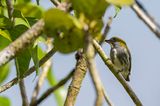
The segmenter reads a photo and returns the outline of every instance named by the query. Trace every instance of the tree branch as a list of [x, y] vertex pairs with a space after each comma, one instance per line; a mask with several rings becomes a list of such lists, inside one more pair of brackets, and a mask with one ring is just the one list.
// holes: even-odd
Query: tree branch
[[103, 100], [103, 95], [101, 90], [102, 90], [101, 86], [102, 84], [100, 79], [98, 75], [95, 74], [98, 74], [96, 68], [94, 61], [94, 56], [95, 54], [94, 49], [92, 45], [92, 38], [88, 31], [86, 31], [85, 38], [85, 46], [84, 50], [86, 58], [88, 69], [89, 67], [89, 71], [94, 85], [96, 90], [97, 97], [95, 102], [95, 106], [102, 106]]
[[22, 102], [22, 106], [29, 106], [29, 104], [27, 96], [25, 87], [24, 80], [21, 80], [19, 83], [20, 90], [21, 94]]
[[29, 30], [24, 33], [18, 38], [8, 46], [4, 49], [1, 51], [0, 52], [0, 66], [4, 65], [5, 64], [11, 60], [12, 58], [16, 56], [16, 54], [25, 48], [30, 44], [39, 36], [43, 29], [44, 25], [44, 22], [41, 18], [37, 23], [32, 26]]
[[159, 39], [160, 37], [160, 25], [157, 23], [155, 21], [152, 17], [146, 10], [141, 3], [136, 0], [136, 4], [135, 2], [131, 7], [132, 9], [137, 15], [150, 29]]
[[114, 66], [109, 58], [108, 58], [103, 50], [99, 44], [94, 40], [93, 39], [93, 44], [96, 50], [102, 59], [105, 64], [107, 65], [110, 70], [119, 81], [125, 89], [133, 101], [137, 106], [142, 106], [142, 104], [138, 97], [137, 97], [135, 93], [129, 85], [124, 79], [121, 74], [116, 72]]
[[72, 77], [74, 72], [76, 71], [74, 70], [72, 70], [65, 78], [60, 81], [53, 87], [52, 87], [45, 91], [39, 99], [35, 101], [35, 103], [30, 106], [36, 106], [42, 102], [44, 100], [51, 94], [56, 90], [60, 88], [62, 86]]
[[[88, 66], [91, 77], [96, 90], [97, 97], [96, 99], [95, 106], [101, 106], [103, 102], [103, 96], [107, 97], [105, 93], [105, 90], [101, 81], [99, 74], [97, 70], [96, 65], [94, 60], [95, 52], [94, 48], [92, 44], [92, 37], [86, 30], [86, 38], [85, 43], [86, 43], [85, 47], [85, 51], [87, 63], [87, 67]], [[109, 104], [107, 105], [111, 105], [112, 104], [110, 100], [107, 98], [106, 98], [107, 100], [105, 101]], [[108, 31], [107, 32], [108, 34]]]
[[[83, 50], [79, 50], [81, 51], [78, 51], [76, 55], [77, 63], [74, 75], [73, 74], [73, 78], [72, 81], [68, 90], [68, 92], [65, 102], [65, 104], [63, 105], [68, 106], [74, 106], [76, 98], [77, 98], [82, 82], [85, 76], [87, 70], [87, 66], [84, 54], [83, 55]], [[108, 21], [103, 34], [104, 37], [100, 40], [101, 44], [102, 42], [105, 38], [107, 34], [109, 31], [112, 20], [112, 18], [110, 18], [109, 21]]]
[[[23, 79], [18, 79], [17, 77], [13, 79], [7, 83], [1, 86], [0, 89], [0, 93], [8, 89], [14, 85], [18, 83], [20, 82], [18, 81], [20, 81], [28, 76], [35, 71], [35, 67], [33, 66], [27, 71], [26, 72], [22, 78]], [[53, 56], [53, 55], [56, 51], [54, 48], [50, 51], [40, 60], [39, 65], [40, 66], [44, 64], [49, 58]]]
[[81, 87], [82, 82], [86, 74], [87, 69], [86, 62], [86, 61], [82, 52], [83, 51], [78, 51], [78, 53], [76, 55], [77, 62], [74, 74], [72, 80], [72, 81], [68, 89], [68, 91], [67, 96], [65, 101], [64, 106], [74, 106], [77, 96]]

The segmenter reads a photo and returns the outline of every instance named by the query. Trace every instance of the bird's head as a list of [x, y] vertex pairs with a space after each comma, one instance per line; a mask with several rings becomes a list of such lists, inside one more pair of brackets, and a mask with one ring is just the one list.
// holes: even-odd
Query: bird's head
[[106, 40], [105, 40], [107, 43], [111, 45], [111, 47], [120, 46], [126, 46], [125, 40], [124, 42], [121, 38], [115, 37], [110, 38], [112, 39]]

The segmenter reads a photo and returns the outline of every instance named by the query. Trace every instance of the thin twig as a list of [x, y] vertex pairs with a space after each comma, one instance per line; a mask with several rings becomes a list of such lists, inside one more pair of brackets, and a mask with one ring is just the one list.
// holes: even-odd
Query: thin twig
[[12, 17], [13, 9], [12, 0], [6, 0], [7, 7], [8, 13], [8, 15], [11, 21]]
[[103, 95], [101, 90], [102, 90], [101, 86], [102, 84], [98, 74], [96, 68], [94, 60], [94, 54], [95, 56], [94, 52], [95, 53], [94, 49], [92, 45], [92, 38], [89, 34], [87, 30], [86, 33], [85, 46], [84, 50], [86, 57], [87, 65], [89, 69], [90, 74], [94, 85], [95, 87], [97, 96], [96, 97], [95, 106], [102, 106], [103, 100]]
[[103, 50], [99, 44], [94, 40], [93, 39], [93, 44], [96, 50], [102, 59], [105, 64], [107, 65], [110, 70], [119, 81], [127, 92], [133, 101], [136, 105], [137, 106], [142, 106], [142, 104], [138, 97], [137, 97], [135, 93], [129, 85], [124, 79], [121, 74], [116, 72], [115, 68], [110, 59], [108, 58]]
[[109, 20], [108, 20], [106, 25], [104, 29], [104, 31], [102, 35], [103, 35], [99, 43], [100, 44], [104, 43], [103, 42], [106, 38], [110, 30], [112, 21], [113, 21], [113, 18], [111, 17], [109, 17]]
[[22, 99], [22, 106], [29, 106], [29, 104], [27, 96], [25, 87], [24, 80], [21, 80], [19, 83], [20, 90]]
[[35, 103], [30, 106], [36, 106], [42, 102], [44, 100], [51, 94], [56, 90], [60, 88], [62, 86], [72, 77], [74, 72], [76, 71], [74, 70], [72, 70], [67, 76], [58, 82], [55, 86], [50, 88], [44, 92], [40, 98], [36, 101], [35, 102]]
[[[49, 60], [48, 58], [48, 62], [47, 60], [43, 66], [42, 65], [42, 70], [43, 70], [40, 76], [39, 77], [38, 81], [33, 92], [31, 102], [30, 104], [34, 104], [34, 103], [36, 100], [39, 93], [40, 89], [42, 86], [44, 81], [47, 76], [49, 69], [50, 68], [52, 63], [50, 58]], [[53, 47], [52, 43], [53, 39], [49, 38], [48, 38], [46, 43], [48, 47], [47, 50], [48, 53]]]
[[81, 50], [77, 52], [76, 56], [77, 62], [74, 74], [72, 80], [68, 89], [68, 91], [67, 96], [65, 101], [64, 106], [74, 106], [75, 102], [81, 87], [82, 82], [86, 74], [87, 70], [86, 61], [83, 54]]
[[108, 106], [114, 106], [114, 105], [107, 94], [104, 88], [104, 86], [102, 86], [102, 92], [106, 102], [108, 103]]
[[139, 17], [150, 29], [159, 39], [160, 37], [160, 25], [157, 23], [156, 22], [152, 17], [146, 10], [141, 3], [136, 0], [136, 1], [131, 7], [133, 11], [138, 15], [136, 16], [140, 16]]
[[86, 45], [85, 52], [89, 70], [93, 83], [95, 87], [97, 96], [95, 104], [95, 106], [101, 106], [103, 102], [103, 98], [105, 95], [105, 99], [109, 106], [113, 106], [112, 103], [109, 98], [105, 93], [106, 92], [101, 81], [99, 74], [97, 70], [96, 65], [94, 60], [95, 52], [94, 48], [92, 44], [92, 38], [89, 34], [88, 32], [88, 35], [86, 31]]
[[24, 33], [18, 38], [8, 46], [4, 49], [1, 51], [0, 52], [0, 66], [4, 65], [5, 64], [15, 57], [17, 54], [19, 52], [25, 48], [30, 44], [39, 36], [42, 31], [44, 26], [44, 22], [43, 19], [40, 19], [37, 23], [32, 26], [29, 30]]
[[[13, 79], [7, 83], [1, 86], [0, 89], [0, 93], [8, 89], [14, 85], [18, 83], [20, 82], [18, 81], [20, 81], [28, 76], [35, 71], [35, 67], [33, 66], [27, 71], [26, 72], [22, 78], [23, 79], [18, 79], [17, 77]], [[53, 53], [54, 55], [56, 51], [54, 48], [50, 51], [40, 60], [39, 65], [40, 66], [44, 64], [49, 58], [53, 56]]]

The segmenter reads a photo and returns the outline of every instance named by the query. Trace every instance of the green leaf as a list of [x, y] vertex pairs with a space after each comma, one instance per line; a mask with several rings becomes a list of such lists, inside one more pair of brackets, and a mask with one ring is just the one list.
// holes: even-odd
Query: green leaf
[[81, 13], [86, 14], [84, 15], [90, 19], [99, 19], [99, 18], [101, 19], [104, 14], [106, 9], [109, 5], [108, 2], [107, 2], [104, 0], [71, 0], [73, 7], [78, 13]]
[[[63, 86], [59, 89], [58, 89], [53, 93], [55, 97], [57, 102], [57, 106], [63, 106], [64, 104], [64, 100], [65, 98], [63, 94], [67, 92], [66, 91], [63, 87]], [[52, 72], [51, 68], [50, 67], [47, 77], [47, 79], [50, 85], [51, 86], [55, 86], [58, 82], [56, 79], [56, 78]]]
[[33, 60], [35, 68], [36, 68], [36, 73], [38, 76], [39, 68], [39, 64], [38, 51], [38, 45], [35, 45], [35, 47], [34, 45], [32, 49], [31, 47], [30, 53], [31, 51], [31, 56]]
[[32, 1], [30, 0], [16, 0], [16, 3], [18, 4], [22, 4]]
[[16, 64], [17, 75], [19, 77], [17, 78], [21, 78], [28, 69], [29, 68], [29, 64], [31, 59], [31, 56], [29, 52], [29, 49], [28, 48], [24, 50], [20, 53], [19, 54], [16, 58], [15, 60]]
[[1, 83], [8, 77], [9, 73], [9, 65], [7, 64], [3, 66], [0, 66], [0, 71], [1, 69], [0, 74], [0, 83]]
[[[21, 78], [27, 70], [28, 70], [31, 57], [31, 55], [29, 51], [29, 48], [24, 49], [26, 50], [21, 51], [21, 53], [19, 53], [15, 59], [16, 66], [17, 72], [18, 79], [19, 78]], [[18, 25], [14, 27], [8, 32], [10, 32], [11, 38], [13, 41], [16, 39], [23, 33], [28, 29], [25, 25]]]
[[91, 21], [90, 26], [90, 32], [93, 37], [96, 37], [100, 32], [101, 34], [101, 31], [103, 27], [103, 21], [100, 19], [95, 20]]
[[27, 21], [28, 21], [30, 26], [34, 25], [38, 20], [38, 19], [31, 17], [26, 17]]
[[2, 50], [3, 49], [11, 43], [12, 42], [2, 36], [1, 35], [0, 33], [0, 50]]
[[14, 8], [20, 10], [24, 16], [25, 17], [31, 17], [39, 19], [42, 18], [43, 14], [43, 9], [39, 7], [41, 6], [38, 6], [32, 3], [24, 3], [22, 4], [18, 4], [14, 6]]
[[23, 24], [26, 25], [28, 27], [30, 27], [28, 20], [24, 17], [20, 10], [14, 9], [13, 13], [13, 17], [16, 18], [20, 18], [17, 20], [16, 21], [16, 25], [21, 24], [23, 23], [17, 21], [21, 20], [20, 19], [26, 23]]
[[10, 100], [6, 97], [0, 96], [0, 106], [11, 106]]
[[13, 41], [17, 39], [20, 35], [28, 29], [25, 25], [17, 25], [14, 27], [10, 30], [9, 29], [10, 36], [12, 40]]
[[116, 16], [117, 16], [121, 9], [121, 7], [119, 6], [114, 5], [115, 11], [114, 19]]
[[9, 40], [10, 42], [11, 40], [11, 38], [9, 33], [8, 30], [4, 30], [0, 29], [0, 35]]
[[43, 58], [46, 54], [46, 52], [44, 52], [39, 46], [38, 48], [38, 58], [39, 60]]
[[72, 16], [61, 10], [57, 9], [51, 9], [47, 11], [44, 18], [45, 23], [45, 27], [47, 35], [54, 37], [54, 43], [55, 47], [59, 52], [64, 53], [68, 53], [73, 52], [78, 49], [82, 47], [83, 47], [84, 43], [83, 41], [84, 39], [84, 34], [82, 28], [82, 26], [78, 20]]
[[55, 37], [54, 42], [55, 47], [59, 52], [64, 53], [68, 53], [73, 52], [84, 46], [84, 33], [80, 30], [76, 28], [73, 28], [71, 31], [63, 33], [62, 34], [63, 37], [62, 38], [58, 36]]
[[0, 28], [8, 28], [12, 25], [10, 20], [6, 17], [2, 15], [0, 15]]
[[45, 14], [44, 19], [45, 23], [45, 27], [47, 31], [51, 31], [51, 34], [53, 34], [53, 36], [56, 36], [59, 29], [59, 33], [61, 31], [67, 31], [73, 27], [74, 25], [73, 21], [72, 20], [70, 15], [61, 10], [57, 9], [52, 9], [48, 10]]
[[115, 5], [121, 6], [128, 5], [132, 5], [134, 2], [134, 0], [105, 0], [108, 2]]
[[0, 0], [1, 7], [2, 6], [6, 6], [6, 0]]

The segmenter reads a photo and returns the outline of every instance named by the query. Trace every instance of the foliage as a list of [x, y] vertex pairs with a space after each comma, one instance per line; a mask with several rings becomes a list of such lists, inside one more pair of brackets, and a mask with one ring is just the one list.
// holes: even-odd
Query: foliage
[[10, 100], [6, 97], [0, 96], [0, 106], [11, 106]]
[[[37, 4], [33, 3], [32, 0], [12, 0], [13, 10], [7, 10], [6, 0], [1, 0], [0, 3], [0, 50], [2, 50], [6, 47], [12, 42], [14, 41], [30, 28], [31, 28], [33, 24], [37, 22], [39, 19], [43, 18], [45, 23], [45, 27], [41, 37], [44, 41], [42, 42], [45, 44], [46, 37], [52, 37], [54, 40], [53, 44], [56, 50], [61, 53], [66, 54], [74, 52], [85, 47], [85, 41], [86, 33], [89, 33], [93, 37], [102, 36], [101, 32], [104, 26], [103, 20], [102, 19], [107, 9], [111, 4], [115, 5], [116, 15], [120, 10], [121, 6], [127, 5], [131, 5], [135, 0], [70, 0], [72, 6], [73, 11], [69, 13], [70, 12], [63, 11], [59, 9], [55, 8], [50, 9], [44, 12], [43, 6], [40, 6], [40, 0], [36, 0]], [[39, 69], [39, 59], [43, 57], [46, 52], [38, 45], [39, 39], [28, 47], [25, 47], [14, 59], [18, 78], [22, 78], [28, 69], [30, 64], [31, 58], [36, 68], [37, 74]], [[11, 65], [10, 64], [6, 64], [0, 67], [0, 84], [6, 79], [9, 74]], [[0, 97], [0, 106], [10, 106], [9, 98], [4, 97]], [[54, 75], [48, 75], [48, 80], [51, 85], [54, 85], [56, 82]], [[56, 92], [57, 101], [61, 104], [59, 99], [62, 99], [60, 94]], [[11, 13], [12, 17], [8, 17], [8, 11], [12, 12]], [[52, 74], [51, 72], [50, 70], [50, 74]]]

